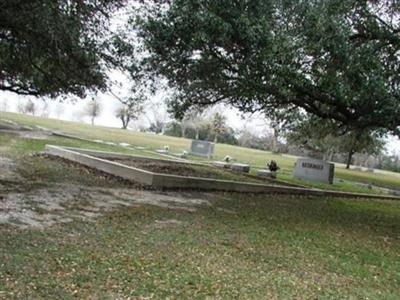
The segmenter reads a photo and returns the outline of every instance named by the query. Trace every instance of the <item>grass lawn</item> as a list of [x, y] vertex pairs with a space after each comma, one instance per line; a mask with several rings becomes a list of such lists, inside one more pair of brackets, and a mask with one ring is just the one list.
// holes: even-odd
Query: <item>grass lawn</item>
[[[293, 174], [294, 166], [296, 158], [292, 156], [274, 154], [270, 152], [223, 144], [216, 144], [216, 160], [221, 159], [227, 155], [234, 157], [238, 162], [251, 164], [253, 174], [255, 174], [255, 168], [264, 168], [266, 162], [272, 159], [276, 160], [281, 168], [278, 178], [292, 183], [299, 184], [304, 186], [343, 191], [371, 193], [381, 193], [381, 190], [371, 190], [366, 187], [360, 186], [356, 186], [351, 182], [356, 182], [368, 184], [394, 189], [400, 189], [400, 173], [385, 172], [385, 174], [377, 173], [371, 173], [353, 170], [346, 170], [340, 164], [336, 164], [335, 177], [336, 180], [334, 185], [322, 184], [315, 184], [294, 179]], [[190, 140], [186, 139], [145, 133], [128, 131], [119, 129], [99, 126], [93, 126], [84, 124], [51, 119], [34, 117], [20, 114], [0, 112], [0, 119], [7, 119], [23, 125], [34, 127], [39, 126], [90, 139], [96, 139], [118, 143], [125, 142], [135, 146], [145, 146], [151, 149], [159, 149], [166, 145], [170, 147], [171, 152], [179, 152], [190, 149]], [[103, 148], [103, 145], [93, 144], [89, 146], [92, 149], [103, 149], [117, 151], [115, 152], [128, 151], [120, 147]], [[72, 143], [78, 146], [86, 146], [86, 144], [79, 142], [68, 142], [64, 139], [63, 143]], [[143, 155], [151, 155], [147, 152], [137, 151], [136, 154]], [[192, 156], [191, 159], [202, 160]]]
[[[162, 209], [148, 206], [126, 209], [112, 213], [93, 222], [75, 222], [41, 231], [33, 230], [18, 230], [8, 227], [0, 228], [1, 237], [0, 252], [1, 265], [0, 274], [0, 296], [20, 298], [116, 298], [137, 297], [163, 299], [168, 298], [223, 298], [262, 299], [281, 298], [314, 299], [328, 298], [335, 299], [398, 299], [400, 295], [400, 244], [399, 240], [400, 208], [399, 203], [377, 203], [362, 201], [266, 196], [248, 196], [230, 195], [223, 199], [217, 195], [211, 199], [212, 206], [200, 209], [194, 213]], [[163, 226], [156, 226], [160, 220], [175, 220]]]
[[[93, 218], [82, 219], [77, 214], [77, 209], [86, 211], [90, 205], [84, 193], [75, 195], [71, 205], [63, 204], [63, 213], [68, 215], [72, 221], [43, 228], [22, 228], [13, 223], [0, 224], [0, 299], [86, 299], [203, 299], [210, 298], [232, 299], [400, 299], [400, 201], [377, 201], [308, 197], [219, 193], [155, 192], [154, 199], [164, 196], [182, 197], [188, 201], [201, 198], [209, 203], [190, 209], [179, 206], [174, 207], [145, 204], [120, 207]], [[16, 185], [3, 190], [0, 179], [0, 217], [5, 210], [14, 211], [12, 206], [1, 206], [13, 193], [32, 193], [49, 190], [57, 185], [99, 188], [130, 189], [135, 196], [138, 188], [114, 178], [107, 178], [75, 165], [30, 154], [43, 148], [44, 144], [51, 142], [64, 145], [114, 151], [116, 147], [67, 139], [43, 140], [22, 139], [12, 135], [0, 134], [0, 157], [9, 157], [17, 162], [17, 168], [23, 179]], [[45, 216], [50, 212], [35, 202], [31, 203], [22, 197], [26, 209], [33, 209], [36, 214]], [[55, 209], [52, 214], [62, 213]]]

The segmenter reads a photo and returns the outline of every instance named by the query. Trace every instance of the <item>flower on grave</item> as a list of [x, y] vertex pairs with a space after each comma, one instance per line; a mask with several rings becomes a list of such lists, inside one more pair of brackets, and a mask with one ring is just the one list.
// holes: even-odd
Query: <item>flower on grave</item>
[[275, 172], [279, 170], [280, 169], [276, 161], [275, 160], [271, 160], [271, 162], [266, 164], [268, 165], [267, 166], [268, 168], [271, 172]]
[[169, 151], [169, 146], [165, 145], [167, 146], [164, 146], [164, 150]]
[[224, 157], [224, 161], [227, 162], [227, 163], [232, 161], [232, 157], [228, 155]]

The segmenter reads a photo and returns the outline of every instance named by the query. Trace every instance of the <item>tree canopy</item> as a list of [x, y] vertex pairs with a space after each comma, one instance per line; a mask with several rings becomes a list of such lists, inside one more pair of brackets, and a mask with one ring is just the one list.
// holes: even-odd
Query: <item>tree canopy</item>
[[399, 135], [400, 117], [400, 62], [399, 58], [400, 42], [400, 4], [394, 0], [379, 1], [373, 0], [315, 0], [309, 1], [261, 0], [243, 1], [219, 0], [185, 0], [163, 1], [157, 0], [136, 23], [149, 54], [148, 59], [152, 71], [167, 78], [171, 86], [177, 89], [182, 97], [176, 97], [172, 106], [178, 116], [193, 105], [205, 105], [226, 102], [246, 112], [259, 110], [273, 116], [277, 110], [292, 113], [310, 113], [321, 118], [332, 119], [337, 125], [356, 130], [384, 130]]
[[104, 51], [104, 45], [108, 22], [111, 14], [123, 4], [123, 0], [100, 0], [96, 1], [82, 0], [63, 1], [43, 0], [24, 1], [20, 0], [6, 0], [0, 2], [0, 90], [9, 91], [20, 94], [38, 96], [47, 95], [54, 96], [71, 93], [82, 97], [87, 89], [105, 88], [104, 62], [109, 58]]

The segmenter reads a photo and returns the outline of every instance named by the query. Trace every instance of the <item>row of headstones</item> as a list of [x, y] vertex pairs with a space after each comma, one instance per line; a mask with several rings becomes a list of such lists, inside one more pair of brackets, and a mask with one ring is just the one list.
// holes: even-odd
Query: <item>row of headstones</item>
[[[332, 184], [334, 176], [334, 164], [325, 161], [307, 158], [299, 158], [296, 163], [294, 177], [298, 179], [316, 182]], [[190, 152], [193, 155], [203, 157], [210, 159], [213, 157], [215, 144], [207, 141], [192, 140]], [[239, 172], [248, 173], [250, 172], [250, 165], [246, 164], [230, 162], [231, 158], [227, 156], [224, 161], [217, 161], [213, 162], [213, 166], [224, 169], [228, 169]], [[258, 176], [272, 178], [276, 178], [276, 171], [272, 171], [267, 169], [260, 169], [256, 171]], [[164, 149], [155, 150], [158, 154], [169, 154], [169, 146], [164, 146]], [[182, 153], [174, 155], [183, 158], [187, 158], [188, 152], [184, 150]], [[114, 143], [97, 140], [96, 141], [111, 145], [115, 145]], [[118, 145], [127, 147], [131, 145], [125, 143], [121, 143]], [[147, 149], [144, 147], [134, 147], [138, 149]]]
[[[334, 164], [324, 161], [306, 158], [298, 158], [296, 165], [294, 175], [295, 178], [308, 181], [332, 184], [334, 175]], [[191, 146], [190, 152], [194, 155], [205, 157], [209, 159], [213, 157], [214, 151], [214, 144], [209, 142], [203, 141], [193, 140]], [[250, 165], [238, 163], [231, 163], [228, 155], [224, 161], [216, 161], [212, 164], [218, 168], [229, 169], [240, 172], [249, 173], [250, 171]], [[276, 178], [276, 172], [277, 168], [270, 168], [270, 170], [264, 169], [257, 170], [257, 175], [263, 177]]]

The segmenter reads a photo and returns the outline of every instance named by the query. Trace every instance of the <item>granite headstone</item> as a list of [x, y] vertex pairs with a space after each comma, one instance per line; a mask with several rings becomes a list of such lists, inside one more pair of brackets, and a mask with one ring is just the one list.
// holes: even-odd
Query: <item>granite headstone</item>
[[334, 164], [321, 160], [306, 158], [299, 158], [297, 161], [294, 174], [294, 177], [303, 180], [322, 183], [332, 184], [334, 176]]
[[192, 140], [190, 152], [193, 155], [203, 157], [210, 159], [213, 157], [214, 153], [214, 143], [208, 142], [209, 141]]

